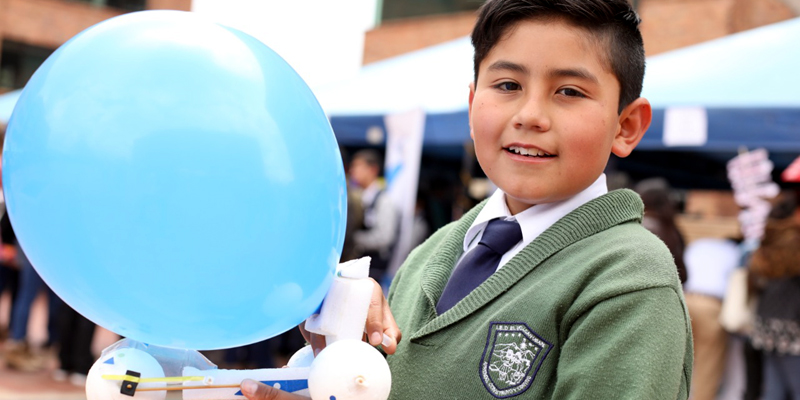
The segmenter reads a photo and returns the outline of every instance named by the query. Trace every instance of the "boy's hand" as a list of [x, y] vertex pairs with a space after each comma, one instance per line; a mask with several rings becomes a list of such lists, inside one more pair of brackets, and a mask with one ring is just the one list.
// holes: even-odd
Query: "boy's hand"
[[248, 379], [246, 379], [241, 383], [240, 387], [243, 395], [250, 400], [307, 400], [309, 398], [282, 391], [271, 386]]
[[[399, 328], [394, 319], [380, 285], [372, 279], [374, 286], [373, 292], [368, 311], [365, 330], [366, 330], [367, 341], [374, 346], [381, 345], [384, 352], [388, 354], [394, 354], [398, 344], [401, 339], [401, 333]], [[312, 347], [316, 356], [326, 345], [324, 336], [311, 333], [304, 329], [304, 322], [300, 326], [301, 332], [306, 340]]]

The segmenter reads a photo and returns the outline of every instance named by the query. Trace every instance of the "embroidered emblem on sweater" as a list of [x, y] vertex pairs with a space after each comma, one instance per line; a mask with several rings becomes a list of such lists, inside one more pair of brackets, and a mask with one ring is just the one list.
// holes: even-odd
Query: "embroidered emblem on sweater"
[[526, 391], [531, 385], [540, 366], [550, 350], [552, 345], [537, 334], [526, 323], [498, 322], [491, 322], [489, 329], [486, 346], [480, 363], [480, 375], [486, 389], [496, 398], [506, 398], [518, 395]]

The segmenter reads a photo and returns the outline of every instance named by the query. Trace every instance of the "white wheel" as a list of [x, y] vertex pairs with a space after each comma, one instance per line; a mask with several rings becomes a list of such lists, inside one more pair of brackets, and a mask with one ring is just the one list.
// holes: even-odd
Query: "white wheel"
[[[146, 352], [133, 348], [120, 348], [107, 353], [95, 362], [87, 375], [86, 388], [87, 400], [130, 400], [134, 399], [149, 400], [165, 400], [167, 391], [136, 391], [134, 397], [120, 393], [124, 379], [113, 379], [109, 378], [125, 376], [128, 370], [140, 373], [142, 378], [165, 378], [164, 371], [156, 359]], [[163, 382], [147, 382], [139, 383], [136, 389], [145, 388], [163, 387], [167, 384]]]
[[314, 356], [313, 351], [311, 345], [307, 345], [299, 350], [291, 357], [287, 363], [287, 367], [291, 368], [300, 367], [310, 367], [314, 360]]
[[388, 398], [391, 387], [391, 373], [385, 359], [378, 350], [364, 342], [353, 340], [340, 340], [324, 348], [311, 365], [309, 376], [309, 390], [312, 400], [384, 400]]

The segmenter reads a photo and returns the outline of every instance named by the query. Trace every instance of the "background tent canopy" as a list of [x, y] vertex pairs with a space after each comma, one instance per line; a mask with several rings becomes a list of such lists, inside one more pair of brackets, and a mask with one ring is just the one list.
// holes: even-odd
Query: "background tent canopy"
[[323, 108], [331, 116], [344, 116], [383, 115], [422, 107], [429, 114], [458, 112], [467, 110], [469, 84], [473, 78], [473, 50], [469, 37], [463, 37], [458, 39], [364, 66], [356, 77], [319, 88], [315, 93]]
[[320, 88], [314, 92], [329, 117], [339, 142], [345, 145], [374, 145], [383, 144], [383, 136], [371, 134], [377, 130], [385, 132], [382, 116], [419, 108], [424, 109], [426, 116], [424, 146], [448, 146], [461, 147], [463, 143], [470, 140], [467, 112], [468, 106], [469, 84], [473, 79], [473, 50], [469, 37], [465, 37], [371, 64], [364, 67], [356, 77]]
[[674, 107], [700, 107], [706, 111], [707, 125], [707, 137], [703, 144], [696, 146], [674, 146], [679, 149], [694, 149], [710, 151], [735, 151], [740, 147], [764, 147], [773, 152], [800, 152], [800, 64], [800, 18], [762, 27], [648, 58], [643, 95], [650, 100], [655, 110], [653, 124], [639, 147], [641, 149], [662, 149], [669, 140], [664, 134], [665, 110]]
[[[744, 32], [649, 58], [647, 64], [643, 95], [654, 105], [654, 121], [638, 149], [645, 150], [686, 150], [735, 152], [741, 147], [764, 147], [774, 152], [800, 152], [800, 68], [800, 46], [796, 43], [800, 35], [800, 18]], [[350, 145], [383, 144], [379, 134], [374, 142], [367, 141], [367, 132], [374, 127], [383, 128], [383, 115], [421, 107], [427, 114], [425, 145], [462, 146], [469, 138], [467, 110], [468, 104], [468, 85], [473, 76], [472, 65], [473, 50], [468, 37], [456, 40], [365, 66], [357, 77], [321, 88], [315, 92], [329, 116], [340, 143]], [[670, 107], [701, 106], [706, 118], [705, 138], [698, 138], [693, 145], [677, 145], [664, 136], [665, 110]]]
[[657, 108], [686, 105], [700, 105], [712, 108], [796, 108], [800, 107], [800, 32], [800, 17], [780, 23], [772, 24], [648, 58], [643, 94]]

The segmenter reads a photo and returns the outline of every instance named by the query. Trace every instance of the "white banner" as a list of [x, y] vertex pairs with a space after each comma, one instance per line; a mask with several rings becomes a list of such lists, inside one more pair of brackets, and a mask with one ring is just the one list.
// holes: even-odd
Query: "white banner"
[[425, 123], [425, 113], [421, 108], [410, 111], [389, 115], [384, 118], [387, 133], [385, 167], [385, 174], [387, 185], [387, 191], [400, 214], [399, 234], [397, 243], [390, 262], [388, 272], [389, 276], [393, 276], [411, 250], [411, 243], [420, 167], [422, 146]]
[[706, 109], [701, 107], [670, 107], [665, 110], [663, 128], [663, 144], [668, 147], [675, 146], [702, 146], [706, 144], [708, 133], [708, 119]]

